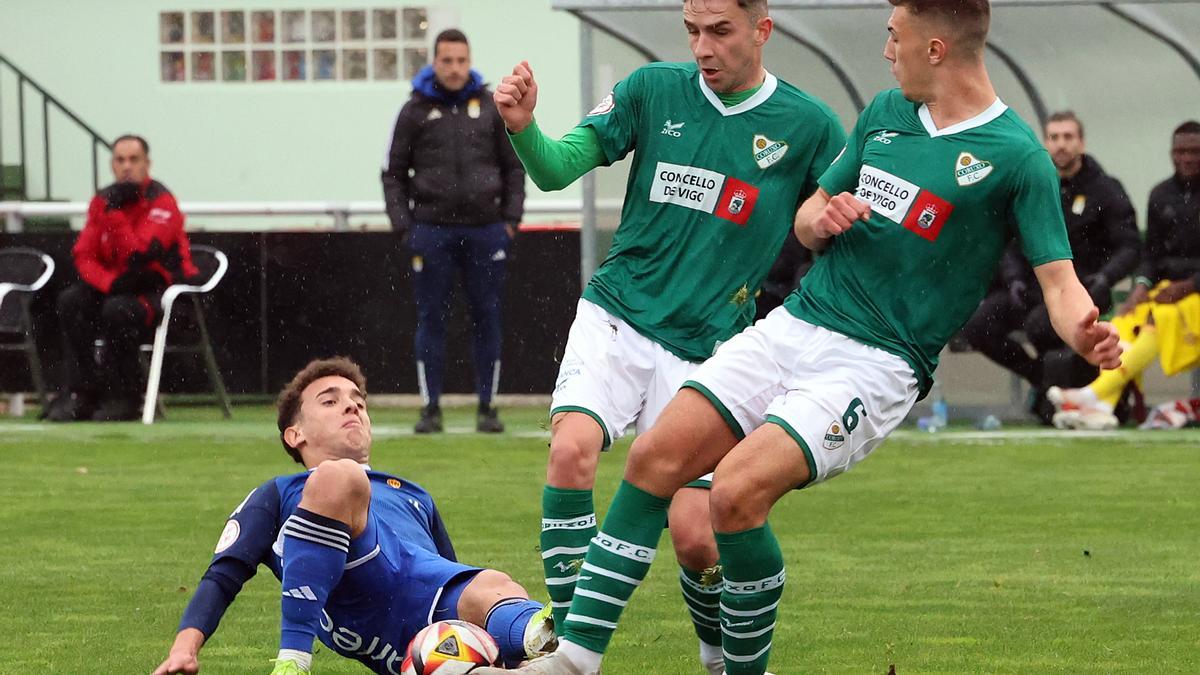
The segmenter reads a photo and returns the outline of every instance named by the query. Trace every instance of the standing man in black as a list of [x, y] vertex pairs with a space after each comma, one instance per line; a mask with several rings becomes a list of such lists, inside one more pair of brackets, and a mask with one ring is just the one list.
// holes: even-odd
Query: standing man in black
[[[1105, 173], [1098, 162], [1085, 152], [1084, 126], [1074, 112], [1064, 111], [1051, 114], [1044, 127], [1044, 142], [1059, 173], [1061, 202], [1076, 272], [1101, 312], [1110, 310], [1112, 285], [1134, 272], [1140, 257], [1140, 240], [1133, 207], [1120, 181]], [[1014, 243], [1002, 261], [999, 287], [987, 296], [961, 332], [974, 349], [1031, 383], [1035, 396], [1030, 408], [1048, 425], [1055, 408], [1045, 400], [1044, 391], [1050, 386], [1080, 387], [1095, 378], [1098, 370], [1070, 351], [1054, 331], [1032, 271]], [[1008, 336], [1014, 330], [1022, 330], [1037, 354], [1031, 356], [1019, 342]]]
[[433, 63], [414, 76], [412, 96], [398, 114], [382, 176], [387, 211], [394, 230], [411, 249], [413, 279], [418, 316], [415, 344], [419, 385], [425, 405], [415, 429], [418, 434], [443, 431], [439, 399], [442, 392], [446, 319], [456, 270], [462, 273], [474, 327], [473, 351], [479, 406], [476, 428], [483, 433], [504, 431], [492, 402], [499, 381], [501, 333], [500, 310], [508, 249], [523, 213], [525, 171], [514, 152], [481, 74], [471, 68], [468, 38], [460, 31], [451, 28], [436, 36]]

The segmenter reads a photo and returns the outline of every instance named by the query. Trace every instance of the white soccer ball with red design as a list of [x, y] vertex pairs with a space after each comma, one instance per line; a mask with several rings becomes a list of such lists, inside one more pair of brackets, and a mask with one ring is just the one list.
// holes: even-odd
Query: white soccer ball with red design
[[459, 675], [469, 673], [479, 667], [496, 665], [500, 655], [499, 647], [491, 635], [482, 628], [469, 622], [457, 620], [447, 620], [434, 623], [421, 630], [412, 640], [402, 666], [402, 675]]

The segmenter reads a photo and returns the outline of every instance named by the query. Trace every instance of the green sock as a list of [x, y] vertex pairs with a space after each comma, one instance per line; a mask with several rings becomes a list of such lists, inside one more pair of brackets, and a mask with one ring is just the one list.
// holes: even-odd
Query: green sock
[[592, 490], [561, 489], [546, 485], [543, 491], [543, 515], [540, 539], [545, 579], [552, 607], [552, 614], [556, 630], [561, 632], [573, 596], [576, 580], [590, 541], [597, 532]]
[[761, 675], [766, 672], [779, 603], [786, 577], [781, 549], [769, 525], [734, 533], [717, 533], [716, 538], [720, 552], [724, 576], [724, 590], [721, 597], [721, 615], [726, 671], [728, 675]]
[[663, 533], [670, 500], [652, 495], [622, 480], [608, 511], [602, 527], [590, 546], [577, 583], [572, 604], [561, 634], [569, 641], [591, 651], [603, 653], [611, 639], [624, 606], [645, 577], [655, 556], [658, 543]]
[[722, 592], [722, 579], [721, 568], [719, 564], [700, 573], [685, 567], [680, 567], [680, 583], [683, 597], [691, 618], [697, 637], [706, 644], [720, 646], [722, 641], [719, 606]]

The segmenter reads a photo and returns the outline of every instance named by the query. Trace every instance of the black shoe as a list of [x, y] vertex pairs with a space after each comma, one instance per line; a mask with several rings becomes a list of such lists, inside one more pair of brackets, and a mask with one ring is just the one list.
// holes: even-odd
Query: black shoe
[[477, 432], [484, 433], [502, 433], [505, 428], [503, 424], [499, 419], [497, 408], [490, 407], [485, 409], [481, 409], [477, 415]]
[[72, 392], [59, 396], [49, 404], [43, 414], [43, 419], [53, 422], [66, 422], [90, 420], [96, 408], [95, 401], [91, 395], [83, 393]]
[[428, 406], [421, 410], [421, 415], [419, 420], [414, 427], [414, 432], [418, 434], [438, 433], [443, 431], [443, 421], [440, 407]]
[[1054, 415], [1057, 410], [1053, 403], [1047, 398], [1045, 389], [1039, 388], [1030, 392], [1027, 402], [1027, 408], [1030, 413], [1037, 418], [1040, 423], [1045, 426], [1053, 426], [1053, 419]]
[[135, 399], [123, 397], [117, 397], [104, 400], [99, 409], [91, 416], [93, 421], [107, 422], [114, 421], [130, 421], [139, 419], [141, 415], [140, 407]]

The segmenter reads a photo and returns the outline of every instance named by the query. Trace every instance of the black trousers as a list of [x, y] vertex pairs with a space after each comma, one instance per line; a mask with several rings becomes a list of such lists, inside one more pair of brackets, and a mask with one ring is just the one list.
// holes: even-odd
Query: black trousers
[[[57, 301], [58, 316], [63, 333], [63, 343], [67, 382], [70, 391], [93, 396], [136, 399], [144, 385], [138, 359], [139, 344], [149, 335], [159, 311], [158, 297], [127, 295], [107, 295], [86, 284], [80, 283], [61, 292]], [[104, 339], [104, 348], [98, 352], [94, 346], [97, 339]]]
[[[1022, 377], [1038, 390], [1054, 385], [1069, 387], [1085, 386], [1096, 377], [1099, 371], [1069, 349], [1053, 329], [1047, 307], [1040, 302], [1028, 303], [1016, 301], [1006, 289], [994, 291], [984, 298], [976, 312], [962, 329], [962, 334], [973, 348], [998, 364]], [[1008, 334], [1021, 329], [1035, 349], [1037, 356], [1031, 357], [1019, 342], [1011, 338]]]

